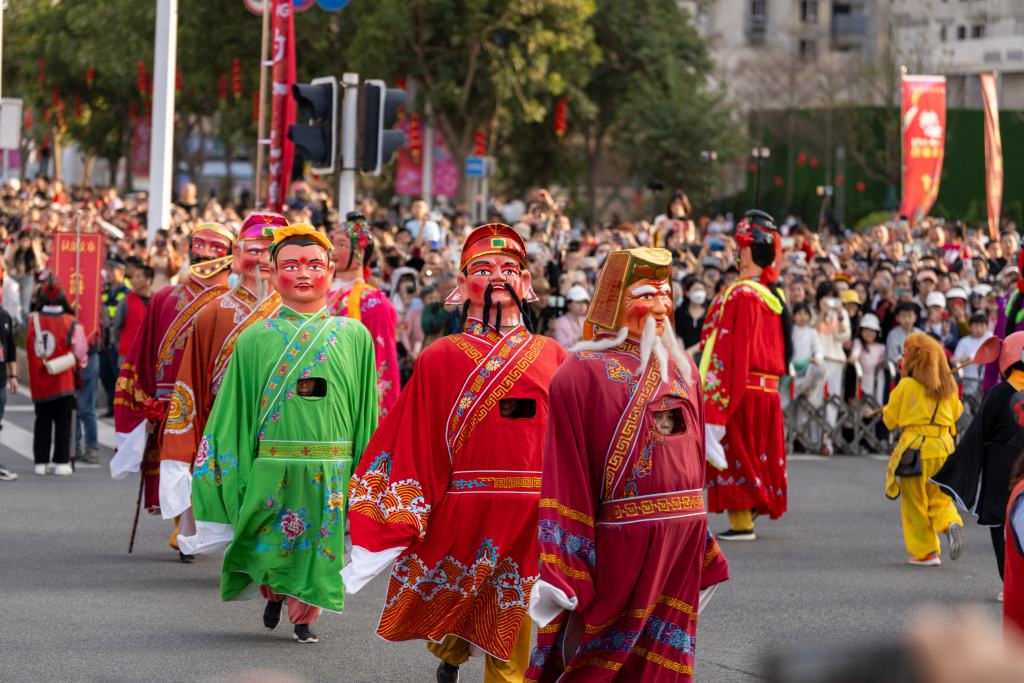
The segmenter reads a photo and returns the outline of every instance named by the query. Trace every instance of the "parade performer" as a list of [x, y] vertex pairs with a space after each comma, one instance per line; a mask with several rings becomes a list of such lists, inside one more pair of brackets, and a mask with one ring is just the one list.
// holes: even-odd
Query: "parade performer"
[[951, 559], [957, 560], [963, 552], [962, 521], [951, 499], [930, 478], [939, 472], [954, 447], [955, 423], [963, 410], [945, 353], [940, 343], [925, 333], [920, 332], [910, 335], [906, 340], [901, 370], [902, 378], [893, 391], [883, 411], [883, 419], [887, 429], [905, 428], [887, 466], [886, 496], [894, 500], [902, 494], [902, 514], [905, 544], [910, 555], [909, 563], [916, 566], [936, 566], [940, 564], [940, 548], [937, 533], [947, 533]]
[[441, 660], [436, 676], [440, 683], [458, 681], [458, 668], [474, 652], [486, 653], [485, 681], [521, 681], [528, 664], [532, 623], [525, 613], [531, 588], [537, 577], [537, 528], [543, 441], [548, 412], [548, 384], [567, 352], [553, 340], [532, 334], [527, 302], [534, 298], [524, 242], [508, 225], [494, 224], [476, 228], [464, 242], [457, 288], [446, 300], [451, 304], [462, 304], [463, 331], [440, 339], [422, 352], [409, 382], [367, 448], [367, 454], [350, 483], [352, 559], [343, 572], [347, 591], [354, 593], [396, 559], [377, 633], [388, 641], [427, 640], [430, 651]]
[[959, 444], [932, 479], [964, 509], [976, 514], [978, 526], [989, 527], [1000, 577], [1004, 579], [1006, 509], [1010, 498], [1011, 471], [1021, 452], [1021, 444], [1010, 444], [1021, 430], [1024, 422], [1024, 406], [1019, 405], [1024, 396], [1024, 364], [1022, 354], [1024, 350], [1024, 331], [1010, 334], [1003, 342], [998, 362], [1000, 374], [1005, 380], [984, 394], [978, 413], [964, 432]]
[[[1017, 331], [1024, 331], [1024, 248], [1018, 254], [1018, 277], [1015, 289], [1005, 296], [999, 302], [995, 331], [996, 335], [1002, 339], [1006, 339]], [[1004, 379], [1000, 362], [993, 362], [986, 365], [983, 381], [983, 391], [987, 392]]]
[[736, 239], [739, 246], [740, 278], [717, 295], [708, 309], [702, 333], [700, 371], [703, 380], [708, 461], [716, 468], [707, 471], [708, 512], [728, 511], [731, 529], [717, 536], [721, 540], [755, 540], [753, 515], [766, 514], [776, 520], [787, 510], [787, 487], [783, 417], [778, 385], [792, 357], [792, 321], [777, 279], [776, 265], [781, 259], [781, 238], [771, 215], [752, 209], [738, 225]]
[[369, 262], [374, 248], [372, 234], [364, 216], [358, 212], [348, 212], [346, 219], [332, 234], [334, 248], [333, 258], [338, 270], [334, 286], [341, 285], [329, 297], [328, 307], [332, 315], [345, 316], [360, 321], [370, 332], [374, 342], [380, 415], [385, 415], [396, 402], [400, 388], [396, 343], [397, 312], [385, 293], [366, 283]]
[[247, 328], [239, 336], [204, 432], [194, 466], [191, 500], [195, 519], [195, 535], [179, 534], [179, 545], [187, 553], [209, 553], [229, 545], [224, 556], [221, 586], [222, 600], [252, 598], [258, 593], [268, 600], [263, 616], [264, 625], [272, 629], [280, 623], [283, 599], [288, 598], [288, 615], [299, 643], [318, 642], [309, 627], [323, 609], [340, 612], [344, 602], [344, 586], [338, 573], [342, 565], [346, 484], [378, 421], [372, 339], [359, 322], [330, 316], [325, 306], [333, 271], [330, 242], [307, 223], [275, 228], [270, 267], [271, 280], [282, 301], [278, 316]]
[[586, 324], [596, 330], [594, 340], [580, 343], [552, 379], [540, 506], [540, 579], [532, 589], [529, 612], [540, 628], [526, 681], [691, 681], [693, 673], [697, 613], [720, 582], [728, 578], [728, 566], [708, 528], [701, 489], [704, 483], [704, 409], [696, 367], [682, 348], [672, 329], [671, 252], [643, 248], [609, 253], [598, 279]]
[[[142, 504], [153, 514], [159, 509], [160, 429], [182, 360], [195, 315], [205, 306], [227, 291], [228, 270], [232, 263], [231, 248], [235, 235], [231, 229], [219, 223], [210, 222], [199, 225], [190, 237], [190, 278], [189, 283], [166, 287], [153, 294], [121, 368], [115, 393], [115, 421], [117, 452], [110, 465], [112, 478], [125, 478], [129, 472], [142, 471], [144, 494]], [[174, 535], [169, 544], [177, 549]]]
[[269, 248], [273, 243], [271, 229], [287, 225], [286, 219], [278, 214], [254, 212], [247, 217], [233, 246], [233, 268], [240, 277], [235, 286], [196, 315], [192, 332], [189, 336], [168, 408], [160, 444], [160, 476], [159, 481], [160, 509], [164, 519], [176, 519], [190, 507], [192, 467], [208, 417], [239, 335], [252, 324], [277, 316], [281, 297], [273, 289], [269, 274]]

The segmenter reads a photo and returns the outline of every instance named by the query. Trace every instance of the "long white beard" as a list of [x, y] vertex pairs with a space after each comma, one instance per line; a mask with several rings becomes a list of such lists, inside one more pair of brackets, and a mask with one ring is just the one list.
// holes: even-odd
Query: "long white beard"
[[681, 347], [666, 317], [666, 326], [661, 336], [657, 336], [657, 327], [653, 317], [648, 317], [640, 341], [640, 363], [637, 373], [638, 378], [645, 372], [652, 353], [658, 361], [662, 381], [671, 385], [675, 380], [670, 376], [668, 358], [670, 354], [674, 364], [686, 382], [691, 382], [690, 361]]
[[[652, 352], [659, 361], [662, 380], [672, 384], [668, 371], [668, 357], [671, 356], [687, 384], [691, 382], [692, 374], [690, 366], [691, 362], [680, 345], [672, 329], [668, 327], [660, 338], [656, 333], [656, 325], [653, 318], [649, 317], [642, 335], [640, 364], [636, 375], [641, 375], [645, 371]], [[570, 353], [580, 351], [601, 351], [617, 347], [625, 341], [628, 335], [628, 328], [622, 327], [614, 338], [609, 338], [579, 342], [569, 349]]]

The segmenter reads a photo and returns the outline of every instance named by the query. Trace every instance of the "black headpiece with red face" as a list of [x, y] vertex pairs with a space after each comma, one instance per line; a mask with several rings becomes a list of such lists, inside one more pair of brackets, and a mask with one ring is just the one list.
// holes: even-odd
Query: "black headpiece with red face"
[[782, 247], [781, 242], [781, 235], [772, 217], [764, 211], [755, 209], [747, 212], [737, 227], [736, 238], [740, 248], [750, 247], [752, 261], [758, 266], [764, 269], [761, 276], [761, 280], [769, 283], [777, 280], [777, 272], [772, 264], [778, 265], [781, 260]]

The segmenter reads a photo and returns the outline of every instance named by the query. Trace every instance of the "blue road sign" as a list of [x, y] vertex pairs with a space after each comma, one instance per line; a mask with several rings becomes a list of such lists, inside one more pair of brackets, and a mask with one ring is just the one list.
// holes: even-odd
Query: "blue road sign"
[[324, 10], [333, 12], [334, 11], [338, 11], [344, 8], [349, 2], [349, 0], [316, 0], [316, 3]]
[[485, 157], [481, 156], [471, 156], [466, 158], [465, 163], [465, 176], [468, 178], [481, 178], [485, 177], [485, 170], [486, 166]]

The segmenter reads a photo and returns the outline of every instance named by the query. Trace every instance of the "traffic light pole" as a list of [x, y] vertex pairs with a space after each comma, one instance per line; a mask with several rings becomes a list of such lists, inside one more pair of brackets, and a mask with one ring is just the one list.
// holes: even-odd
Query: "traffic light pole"
[[346, 72], [342, 78], [342, 83], [345, 90], [342, 111], [342, 129], [341, 133], [342, 157], [338, 198], [338, 205], [339, 215], [343, 217], [355, 208], [355, 182], [357, 147], [358, 105], [359, 79], [358, 73]]
[[263, 180], [264, 148], [269, 145], [269, 140], [265, 139], [266, 133], [265, 115], [266, 105], [268, 71], [272, 63], [269, 59], [270, 1], [264, 0], [263, 7], [260, 67], [260, 82], [258, 108], [258, 127], [255, 176], [254, 183], [254, 206], [259, 209], [263, 201]]

